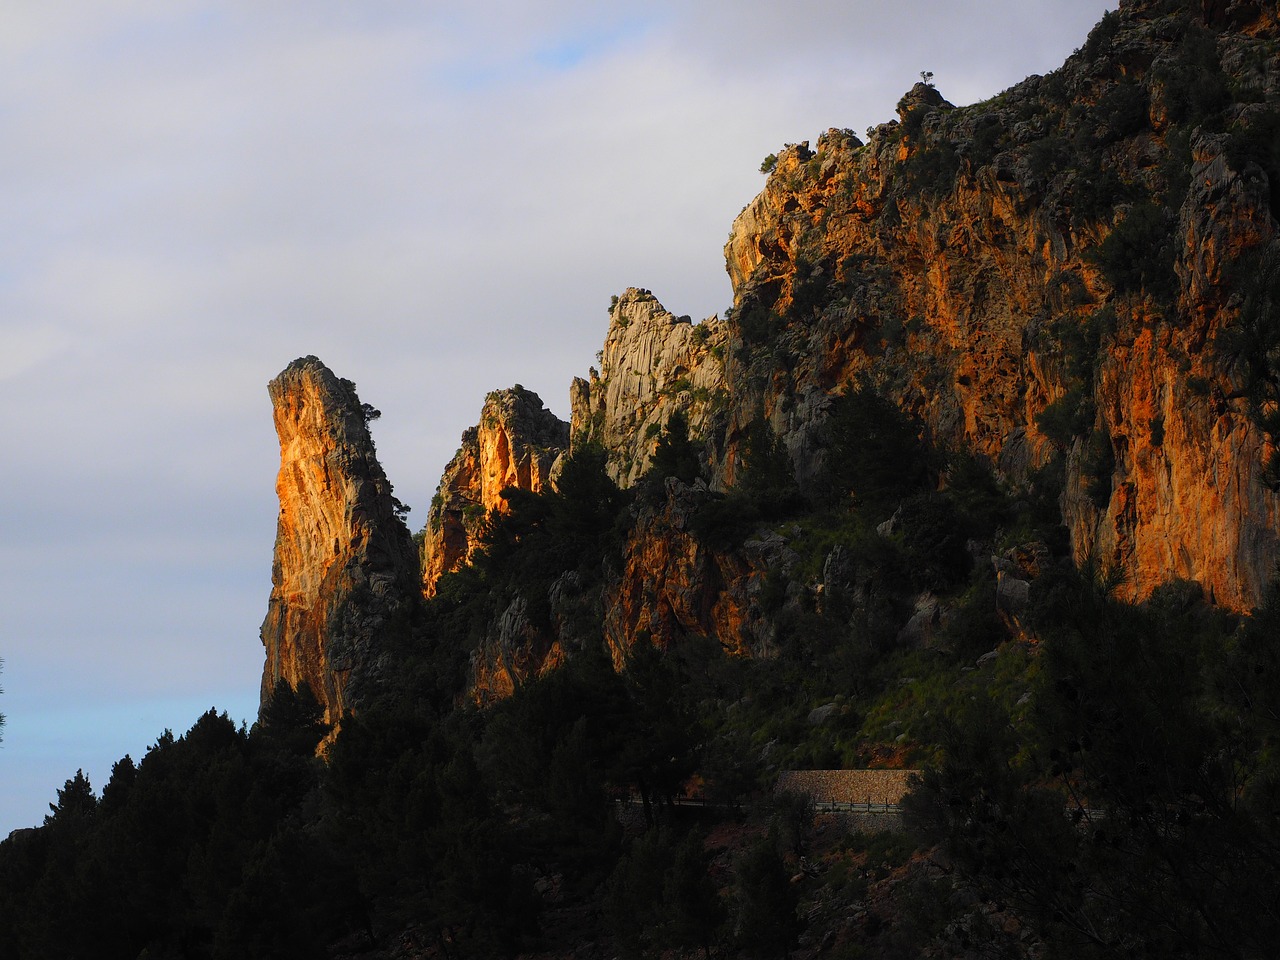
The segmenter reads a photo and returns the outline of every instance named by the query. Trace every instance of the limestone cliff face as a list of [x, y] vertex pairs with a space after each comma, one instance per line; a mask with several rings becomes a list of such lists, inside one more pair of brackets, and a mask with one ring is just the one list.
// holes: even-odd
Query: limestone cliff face
[[430, 509], [422, 540], [421, 559], [423, 593], [432, 596], [440, 576], [456, 569], [470, 557], [489, 511], [505, 509], [501, 491], [510, 487], [537, 493], [548, 484], [557, 460], [569, 447], [569, 426], [544, 407], [538, 395], [518, 385], [511, 389], [495, 391], [487, 395], [478, 424], [464, 432], [459, 450], [446, 467]]
[[[781, 440], [801, 493], [821, 493], [828, 414], [837, 395], [869, 387], [922, 422], [930, 445], [985, 459], [1007, 485], [1056, 498], [1074, 559], [1123, 572], [1122, 591], [1137, 599], [1174, 577], [1197, 581], [1212, 600], [1239, 611], [1257, 605], [1280, 556], [1280, 326], [1280, 25], [1274, 5], [1242, 0], [1123, 0], [1058, 71], [1019, 84], [983, 103], [956, 108], [928, 83], [917, 84], [898, 104], [898, 118], [860, 136], [839, 128], [781, 151], [760, 195], [737, 217], [724, 252], [735, 300], [727, 315], [696, 325], [669, 312], [647, 290], [628, 289], [613, 303], [599, 370], [572, 384], [569, 429], [520, 389], [493, 394], [442, 480], [424, 538], [421, 591], [471, 556], [480, 520], [507, 486], [544, 491], [566, 446], [604, 449], [610, 477], [636, 494], [628, 513], [609, 512], [599, 527], [622, 541], [588, 566], [562, 556], [485, 596], [471, 656], [472, 695], [481, 702], [500, 697], [584, 647], [603, 642], [619, 664], [633, 645], [708, 636], [733, 653], [767, 655], [774, 649], [778, 607], [840, 594], [887, 638], [924, 637], [941, 622], [940, 600], [926, 589], [908, 604], [833, 546], [816, 581], [811, 562], [794, 567], [784, 531], [765, 522], [728, 546], [712, 547], [696, 522], [732, 501], [749, 444], [760, 441], [762, 421]], [[391, 622], [403, 608], [404, 534], [383, 521], [395, 512], [353, 396], [299, 360], [273, 386], [283, 451], [281, 531], [267, 641], [268, 674], [311, 681], [337, 711], [376, 652], [374, 623]], [[702, 480], [641, 483], [665, 424], [681, 411], [708, 467]], [[1036, 545], [995, 543], [971, 547], [969, 556]], [[1011, 603], [1030, 589], [1020, 572], [1003, 595]], [[889, 515], [861, 517], [891, 538]], [[769, 439], [770, 478], [781, 459]], [[352, 582], [370, 586], [350, 602]]]
[[545, 599], [550, 613], [550, 624], [538, 626], [531, 615], [529, 598], [517, 593], [490, 624], [480, 645], [471, 652], [468, 683], [472, 699], [479, 704], [488, 704], [509, 696], [525, 681], [556, 669], [571, 655], [582, 650], [589, 643], [600, 643], [592, 625], [600, 608], [598, 591], [585, 590], [580, 576], [574, 571], [563, 571], [552, 584]]
[[1232, 3], [1169, 12], [1155, 4], [1132, 2], [1107, 17], [1059, 72], [1030, 79], [983, 104], [958, 109], [921, 83], [900, 102], [898, 121], [875, 128], [867, 143], [840, 129], [782, 152], [764, 190], [737, 219], [724, 253], [735, 293], [726, 376], [730, 427], [720, 447], [731, 456], [734, 427], [759, 408], [786, 439], [802, 479], [813, 472], [823, 455], [811, 442], [827, 396], [863, 379], [925, 421], [935, 443], [974, 450], [1017, 485], [1060, 457], [1067, 473], [1061, 503], [1076, 557], [1123, 569], [1128, 593], [1138, 598], [1172, 577], [1196, 580], [1219, 602], [1241, 610], [1255, 606], [1279, 556], [1276, 494], [1261, 481], [1275, 439], [1262, 429], [1269, 398], [1257, 403], [1247, 346], [1239, 346], [1246, 300], [1271, 302], [1256, 264], [1277, 263], [1277, 108], [1280, 97], [1276, 15], [1271, 5]]
[[313, 356], [294, 361], [268, 385], [282, 457], [276, 486], [280, 504], [269, 608], [260, 633], [267, 653], [261, 688], [264, 700], [282, 677], [295, 688], [307, 683], [325, 709], [326, 721], [336, 721], [372, 690], [385, 668], [382, 649], [392, 632], [404, 630], [414, 604], [418, 602], [417, 569], [411, 538], [398, 512], [400, 507], [377, 459], [366, 422], [373, 409], [361, 404], [350, 381], [340, 379]]
[[[1193, 144], [1192, 181], [1177, 221], [1179, 293], [1175, 310], [1157, 314], [1145, 303], [1131, 308], [1126, 323], [1107, 347], [1096, 386], [1100, 422], [1115, 450], [1109, 497], [1102, 505], [1080, 494], [1078, 482], [1070, 484], [1063, 503], [1078, 560], [1095, 555], [1125, 570], [1136, 596], [1173, 577], [1199, 581], [1214, 600], [1245, 611], [1257, 605], [1274, 573], [1280, 529], [1276, 518], [1280, 501], [1263, 480], [1270, 442], [1241, 398], [1242, 376], [1218, 346], [1239, 320], [1239, 304], [1229, 304], [1230, 281], [1222, 274], [1247, 253], [1275, 246], [1276, 229], [1258, 180], [1230, 167], [1220, 137], [1198, 137]], [[1074, 466], [1087, 456], [1082, 442], [1071, 452]], [[1071, 481], [1088, 472], [1072, 470]]]
[[640, 509], [624, 546], [622, 569], [604, 588], [604, 638], [615, 664], [620, 668], [633, 644], [646, 641], [662, 649], [691, 636], [714, 638], [725, 651], [735, 655], [768, 656], [772, 651], [775, 628], [761, 605], [760, 595], [768, 570], [787, 567], [785, 542], [775, 534], [746, 542], [739, 550], [722, 550], [709, 546], [691, 530], [691, 519], [710, 493], [701, 479], [691, 486], [668, 477], [661, 499]]
[[[1023, 82], [984, 103], [957, 109], [929, 84], [917, 84], [898, 104], [898, 117], [861, 137], [842, 129], [782, 150], [763, 190], [736, 220], [724, 253], [735, 296], [731, 312], [697, 326], [666, 311], [647, 290], [627, 289], [613, 305], [599, 370], [571, 386], [573, 444], [601, 443], [617, 482], [632, 487], [645, 474], [662, 426], [679, 409], [705, 447], [707, 481], [646, 490], [632, 511], [618, 568], [609, 571], [598, 598], [604, 641], [618, 664], [637, 641], [667, 646], [689, 636], [710, 637], [737, 654], [769, 655], [779, 597], [762, 602], [766, 574], [789, 569], [784, 535], [764, 528], [738, 547], [715, 549], [698, 536], [692, 519], [715, 492], [734, 488], [752, 424], [762, 418], [783, 442], [802, 489], [822, 475], [824, 425], [834, 396], [866, 384], [922, 421], [934, 446], [977, 453], [1008, 485], [1055, 489], [1074, 559], [1123, 571], [1122, 590], [1136, 599], [1171, 578], [1195, 579], [1216, 602], [1242, 611], [1256, 605], [1280, 555], [1276, 478], [1266, 467], [1276, 449], [1280, 386], [1257, 373], [1280, 356], [1280, 335], [1269, 334], [1280, 289], [1276, 215], [1280, 207], [1280, 33], [1273, 8], [1256, 3], [1168, 4], [1133, 0], [1105, 18], [1061, 70]], [[494, 620], [471, 665], [478, 698], [499, 696], [571, 653], [556, 627], [532, 623], [533, 598], [515, 596]], [[827, 559], [823, 583], [788, 587], [818, 592], [829, 578], [857, 603], [867, 603], [866, 571], [841, 577], [838, 546]], [[911, 610], [875, 609], [890, 633], [937, 614], [938, 600], [925, 592]], [[560, 589], [554, 609], [571, 609], [574, 590]]]
[[592, 370], [590, 380], [574, 379], [571, 389], [573, 443], [598, 442], [610, 453], [610, 474], [624, 487], [634, 484], [647, 468], [661, 430], [675, 410], [683, 411], [693, 435], [710, 434], [709, 423], [723, 407], [727, 393], [723, 372], [723, 357], [728, 334], [722, 321], [713, 317], [696, 326], [686, 317], [676, 317], [666, 310], [649, 291], [631, 287], [615, 300], [610, 312], [610, 322], [601, 356], [602, 370]]

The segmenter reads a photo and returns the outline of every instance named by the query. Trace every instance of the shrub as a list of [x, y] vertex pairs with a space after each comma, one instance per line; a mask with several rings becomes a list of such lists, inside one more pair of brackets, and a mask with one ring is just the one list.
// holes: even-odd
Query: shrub
[[1174, 269], [1174, 253], [1173, 238], [1175, 226], [1171, 212], [1149, 201], [1135, 204], [1101, 244], [1089, 251], [1086, 256], [1099, 267], [1110, 284], [1119, 294], [1145, 292], [1159, 299], [1169, 299], [1176, 293], [1177, 279]]
[[906, 500], [900, 507], [901, 543], [912, 582], [922, 589], [942, 590], [961, 582], [968, 573], [970, 559], [965, 546], [968, 538], [964, 522], [950, 498], [926, 492]]
[[1093, 147], [1105, 146], [1135, 134], [1146, 126], [1148, 118], [1148, 99], [1145, 89], [1134, 80], [1126, 80], [1109, 87], [1088, 116], [1091, 123], [1084, 128]]
[[1061, 137], [1055, 134], [1051, 134], [1033, 142], [1027, 147], [1027, 158], [1028, 168], [1033, 180], [1048, 180], [1054, 177], [1059, 170], [1067, 161], [1070, 155], [1067, 142]]
[[813, 261], [803, 257], [797, 257], [791, 287], [791, 302], [786, 314], [788, 319], [802, 320], [810, 317], [822, 304], [828, 287], [826, 278]]
[[1230, 103], [1231, 95], [1227, 77], [1222, 71], [1214, 34], [1198, 24], [1192, 24], [1186, 31], [1176, 56], [1159, 60], [1155, 71], [1156, 79], [1164, 86], [1163, 103], [1171, 121], [1191, 128], [1197, 126], [1208, 129], [1220, 129], [1220, 113]]
[[999, 117], [993, 113], [979, 118], [975, 125], [969, 149], [969, 158], [975, 167], [989, 164], [999, 152], [999, 148], [1004, 136], [1004, 127]]
[[1068, 449], [1076, 437], [1086, 435], [1091, 428], [1095, 417], [1093, 399], [1078, 385], [1066, 392], [1063, 396], [1047, 405], [1036, 417], [1036, 428], [1060, 449]]
[[750, 955], [767, 958], [786, 956], [798, 937], [803, 925], [797, 915], [798, 898], [777, 848], [777, 835], [771, 832], [742, 856], [736, 868], [734, 933], [737, 941]]
[[926, 196], [937, 197], [949, 192], [953, 188], [960, 163], [960, 158], [953, 143], [946, 140], [936, 139], [912, 153], [906, 162], [905, 168], [909, 183], [917, 190]]
[[1091, 31], [1079, 52], [1086, 61], [1093, 62], [1109, 52], [1120, 26], [1120, 14], [1113, 10], [1105, 13], [1101, 19]]
[[1084, 456], [1081, 462], [1081, 470], [1085, 483], [1085, 492], [1098, 509], [1105, 509], [1111, 497], [1112, 489], [1112, 477], [1115, 465], [1114, 452], [1109, 432], [1104, 428], [1092, 432], [1085, 447]]
[[1132, 199], [1135, 189], [1120, 178], [1113, 166], [1104, 162], [1104, 156], [1102, 152], [1092, 148], [1084, 148], [1085, 160], [1072, 178], [1071, 207], [1073, 225], [1080, 225], [1105, 219], [1110, 220], [1117, 205]]
[[821, 429], [821, 441], [825, 449], [824, 465], [814, 485], [820, 495], [834, 502], [842, 502], [852, 494], [858, 506], [872, 516], [888, 515], [899, 501], [927, 484], [930, 474], [930, 458], [922, 437], [920, 424], [869, 387], [862, 386], [834, 400], [827, 420]]
[[746, 346], [751, 347], [766, 344], [771, 337], [777, 323], [777, 318], [770, 308], [753, 301], [734, 315], [740, 337]]
[[675, 477], [686, 483], [691, 483], [703, 473], [703, 463], [700, 448], [689, 436], [688, 421], [682, 412], [678, 410], [672, 413], [658, 441], [645, 479], [660, 482], [669, 477]]

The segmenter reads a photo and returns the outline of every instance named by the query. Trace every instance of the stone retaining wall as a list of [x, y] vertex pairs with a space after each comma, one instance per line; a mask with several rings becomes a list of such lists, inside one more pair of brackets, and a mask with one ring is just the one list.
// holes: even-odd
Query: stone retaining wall
[[777, 792], [808, 793], [816, 803], [863, 803], [897, 805], [907, 791], [909, 778], [920, 773], [914, 770], [811, 770], [807, 771], [785, 771], [780, 774], [775, 788]]

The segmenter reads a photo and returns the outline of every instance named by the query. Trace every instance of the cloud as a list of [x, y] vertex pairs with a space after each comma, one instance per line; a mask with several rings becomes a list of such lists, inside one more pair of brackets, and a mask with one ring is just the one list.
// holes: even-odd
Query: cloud
[[16, 377], [30, 370], [55, 359], [74, 343], [74, 338], [62, 330], [43, 326], [19, 326], [13, 323], [0, 330], [0, 381]]

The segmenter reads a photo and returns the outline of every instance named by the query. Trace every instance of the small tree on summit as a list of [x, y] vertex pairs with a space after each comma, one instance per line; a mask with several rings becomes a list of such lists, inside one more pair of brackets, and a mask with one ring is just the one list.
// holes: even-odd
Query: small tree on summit
[[45, 817], [44, 824], [48, 826], [53, 824], [60, 825], [85, 823], [97, 812], [98, 800], [87, 777], [78, 769], [74, 777], [66, 781], [63, 788], [57, 790], [57, 802], [49, 805], [51, 813]]

